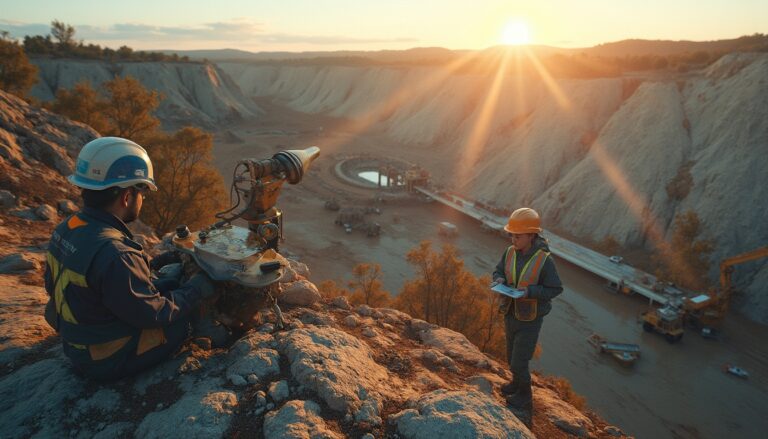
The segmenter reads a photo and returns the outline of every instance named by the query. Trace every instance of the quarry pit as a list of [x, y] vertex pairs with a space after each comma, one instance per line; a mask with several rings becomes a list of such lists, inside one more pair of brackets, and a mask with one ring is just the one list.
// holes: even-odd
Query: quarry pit
[[[559, 259], [558, 266], [566, 291], [557, 299], [541, 333], [542, 355], [531, 367], [545, 374], [568, 377], [577, 393], [586, 396], [588, 404], [610, 422], [620, 425], [630, 434], [640, 437], [672, 438], [741, 436], [758, 437], [768, 428], [768, 421], [759, 413], [768, 391], [768, 353], [762, 341], [768, 336], [767, 328], [732, 314], [726, 322], [727, 342], [710, 342], [691, 332], [681, 344], [671, 345], [656, 335], [644, 333], [637, 319], [648, 305], [642, 298], [617, 296], [606, 291], [602, 279]], [[257, 123], [229, 128], [245, 141], [238, 143], [215, 142], [214, 155], [218, 169], [227, 177], [239, 157], [268, 157], [280, 149], [297, 149], [315, 145], [321, 147], [321, 155], [301, 184], [284, 188], [278, 204], [284, 211], [286, 241], [282, 248], [312, 267], [311, 280], [318, 283], [328, 278], [346, 284], [356, 263], [367, 262], [381, 263], [384, 288], [396, 296], [405, 281], [415, 276], [404, 255], [422, 240], [430, 240], [437, 249], [444, 243], [456, 245], [468, 269], [477, 275], [490, 273], [508, 243], [498, 235], [482, 229], [478, 223], [445, 206], [413, 197], [375, 198], [387, 192], [371, 182], [357, 181], [355, 185], [335, 173], [339, 164], [352, 157], [375, 158], [350, 165], [344, 175], [356, 179], [358, 171], [374, 171], [378, 167], [382, 149], [408, 163], [440, 165], [423, 152], [404, 147], [380, 132], [371, 131], [361, 134], [346, 120], [298, 112], [265, 100], [258, 103], [268, 111]], [[347, 234], [333, 223], [336, 213], [323, 208], [325, 201], [336, 198], [342, 206], [379, 206], [382, 214], [375, 219], [383, 226], [380, 237], [371, 238], [358, 233]], [[586, 340], [593, 333], [608, 334], [617, 339], [642, 345], [643, 357], [632, 372], [601, 356], [595, 355]], [[722, 373], [721, 366], [727, 362], [739, 363], [753, 374], [747, 383]], [[438, 225], [442, 220], [458, 225], [459, 235], [452, 239], [439, 236]], [[272, 130], [282, 134], [249, 136], [248, 132]]]

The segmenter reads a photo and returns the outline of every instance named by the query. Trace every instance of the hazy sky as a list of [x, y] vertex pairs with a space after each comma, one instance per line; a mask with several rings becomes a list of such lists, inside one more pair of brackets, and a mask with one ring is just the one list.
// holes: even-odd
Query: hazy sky
[[51, 20], [56, 19], [76, 26], [78, 39], [113, 47], [125, 44], [138, 49], [189, 49], [236, 48], [250, 51], [355, 50], [399, 49], [414, 47], [438, 46], [456, 49], [480, 49], [502, 43], [503, 31], [511, 21], [528, 30], [530, 43], [567, 47], [582, 47], [629, 38], [705, 40], [732, 38], [747, 34], [768, 32], [768, 0], [540, 0], [518, 1], [482, 0], [273, 0], [164, 1], [160, 0], [99, 1], [0, 0], [0, 30], [8, 30], [15, 38], [28, 34], [47, 34]]

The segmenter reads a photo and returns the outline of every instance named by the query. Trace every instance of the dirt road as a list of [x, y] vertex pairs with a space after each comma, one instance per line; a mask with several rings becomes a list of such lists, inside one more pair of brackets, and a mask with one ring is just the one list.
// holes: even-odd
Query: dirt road
[[[705, 340], [690, 330], [680, 344], [670, 345], [660, 336], [643, 332], [636, 317], [647, 308], [644, 298], [619, 296], [605, 290], [601, 279], [561, 260], [558, 266], [566, 291], [555, 301], [552, 313], [546, 318], [541, 337], [543, 354], [532, 366], [546, 374], [563, 376], [571, 381], [575, 390], [586, 397], [589, 405], [609, 422], [640, 438], [682, 438], [763, 437], [768, 429], [768, 344], [768, 327], [753, 324], [735, 315], [729, 316], [721, 341]], [[406, 252], [426, 238], [436, 245], [446, 241], [436, 234], [439, 221], [449, 221], [459, 226], [459, 236], [452, 241], [459, 249], [468, 268], [478, 275], [490, 272], [507, 244], [498, 236], [485, 232], [473, 221], [441, 205], [418, 203], [392, 203], [380, 206], [384, 213], [369, 218], [382, 224], [382, 236], [370, 239], [360, 232], [347, 233], [333, 223], [336, 213], [322, 209], [324, 201], [332, 196], [353, 204], [371, 197], [371, 193], [344, 187], [328, 170], [336, 152], [380, 152], [384, 139], [374, 136], [356, 136], [354, 132], [333, 130], [344, 122], [270, 107], [267, 117], [255, 124], [232, 128], [245, 142], [236, 144], [217, 143], [215, 147], [216, 164], [225, 176], [229, 176], [237, 159], [244, 157], [266, 158], [281, 149], [306, 147], [315, 143], [323, 148], [323, 156], [299, 186], [284, 188], [279, 203], [285, 214], [285, 248], [311, 267], [314, 283], [326, 279], [349, 280], [352, 267], [358, 262], [375, 262], [382, 265], [384, 287], [395, 295], [413, 272], [405, 260]], [[614, 341], [636, 343], [642, 347], [642, 357], [633, 369], [622, 368], [609, 357], [596, 354], [585, 339], [594, 332]], [[751, 377], [746, 381], [724, 374], [720, 367], [729, 361], [749, 370]], [[385, 153], [411, 159], [418, 153], [390, 149]]]

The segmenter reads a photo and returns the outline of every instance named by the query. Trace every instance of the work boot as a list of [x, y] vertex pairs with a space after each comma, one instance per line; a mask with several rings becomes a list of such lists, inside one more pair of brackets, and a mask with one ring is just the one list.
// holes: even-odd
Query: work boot
[[506, 396], [510, 396], [514, 394], [518, 391], [518, 387], [517, 383], [513, 380], [512, 380], [501, 386], [500, 389], [502, 395]]
[[520, 383], [518, 386], [517, 391], [510, 395], [506, 397], [507, 404], [514, 408], [518, 410], [523, 410], [530, 411], [532, 407], [532, 392], [530, 383]]

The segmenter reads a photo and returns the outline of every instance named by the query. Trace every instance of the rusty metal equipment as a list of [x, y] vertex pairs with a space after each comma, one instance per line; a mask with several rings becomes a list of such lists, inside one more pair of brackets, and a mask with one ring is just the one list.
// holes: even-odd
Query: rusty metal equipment
[[[278, 282], [289, 262], [278, 251], [278, 244], [282, 236], [282, 212], [275, 206], [283, 183], [296, 184], [300, 182], [309, 166], [319, 155], [319, 148], [311, 147], [303, 150], [280, 151], [269, 159], [247, 159], [239, 161], [234, 170], [231, 195], [236, 200], [229, 209], [216, 215], [220, 221], [199, 231], [191, 232], [184, 226], [180, 226], [172, 241], [173, 247], [184, 255], [213, 279], [224, 286], [224, 292], [217, 302], [218, 308], [224, 316], [221, 323], [227, 323], [231, 326], [248, 326], [256, 308], [271, 304], [277, 318], [278, 327], [282, 326], [282, 314], [276, 300], [280, 290]], [[236, 226], [231, 223], [237, 219], [248, 221], [248, 228]]]

